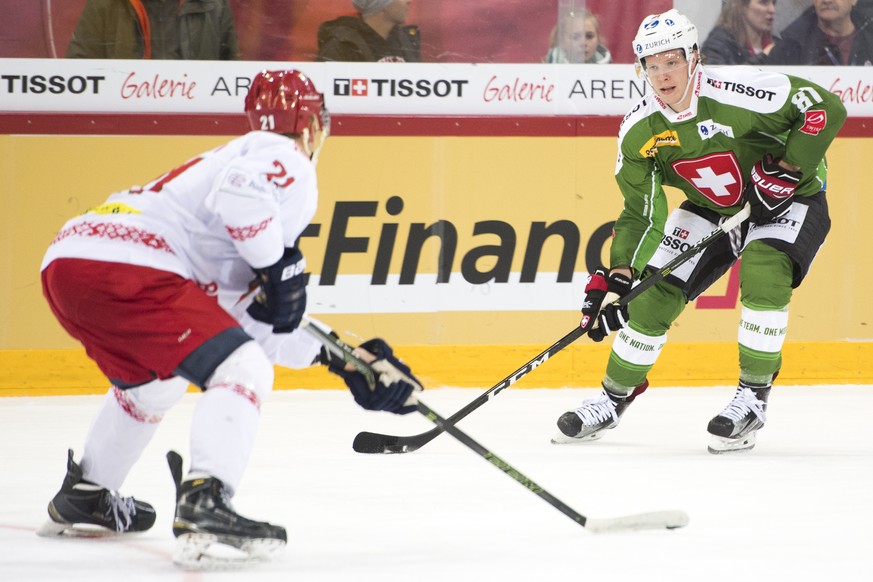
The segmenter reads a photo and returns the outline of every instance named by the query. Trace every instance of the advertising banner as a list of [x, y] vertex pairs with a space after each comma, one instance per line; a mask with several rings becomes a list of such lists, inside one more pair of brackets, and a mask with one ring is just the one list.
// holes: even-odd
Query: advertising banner
[[[311, 77], [325, 96], [333, 114], [477, 116], [625, 115], [646, 92], [646, 85], [630, 65], [460, 64], [357, 63], [351, 68], [347, 63], [233, 62], [116, 60], [0, 59], [0, 100], [4, 112], [198, 113], [237, 113], [254, 74], [265, 68], [298, 68]], [[873, 117], [873, 79], [865, 67], [782, 67], [778, 70], [809, 79], [841, 96], [851, 117]]]
[[[318, 212], [300, 242], [310, 271], [309, 310], [329, 323], [414, 344], [510, 344], [547, 343], [576, 320], [588, 271], [606, 262], [612, 224], [622, 205], [613, 177], [615, 138], [397, 137], [331, 137], [318, 165], [320, 197]], [[41, 296], [38, 270], [42, 254], [65, 220], [103, 202], [111, 192], [147, 182], [202, 151], [226, 142], [226, 138], [95, 136], [0, 136], [0, 153], [5, 161], [1, 248], [7, 276], [0, 290], [2, 313], [0, 347], [18, 348], [74, 345], [57, 326]], [[792, 300], [792, 313], [803, 314], [791, 320], [791, 339], [809, 341], [865, 340], [871, 305], [865, 301], [828, 302], [828, 315], [821, 312], [821, 297], [832, 295], [832, 280], [844, 281], [846, 290], [869, 287], [869, 273], [855, 266], [873, 262], [873, 245], [868, 244], [861, 218], [873, 213], [870, 198], [855, 188], [858, 168], [873, 154], [873, 139], [838, 139], [831, 148], [829, 204], [834, 226], [807, 280]], [[670, 334], [675, 341], [735, 342], [739, 302], [738, 274], [734, 270], [688, 307]], [[671, 207], [680, 201], [672, 191]]]

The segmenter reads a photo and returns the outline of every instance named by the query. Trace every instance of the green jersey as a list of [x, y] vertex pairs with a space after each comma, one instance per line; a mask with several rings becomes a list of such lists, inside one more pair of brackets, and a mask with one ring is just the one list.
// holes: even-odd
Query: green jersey
[[624, 208], [615, 225], [615, 234], [610, 253], [610, 266], [630, 265], [639, 273], [660, 244], [668, 211], [664, 185], [678, 188], [694, 204], [728, 217], [739, 211], [743, 204], [743, 191], [753, 165], [768, 153], [800, 167], [803, 177], [795, 192], [795, 196], [809, 196], [825, 188], [826, 175], [825, 152], [845, 120], [846, 111], [839, 97], [818, 85], [802, 78], [745, 67], [708, 68], [699, 66], [691, 79], [692, 100], [688, 110], [676, 113], [655, 95], [646, 95], [623, 120], [619, 134], [619, 152], [616, 167], [616, 179], [624, 199]]

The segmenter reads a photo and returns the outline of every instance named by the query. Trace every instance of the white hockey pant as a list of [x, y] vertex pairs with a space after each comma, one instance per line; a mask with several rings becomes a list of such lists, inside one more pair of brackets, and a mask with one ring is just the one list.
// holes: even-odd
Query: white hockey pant
[[[216, 368], [195, 408], [191, 429], [191, 472], [213, 476], [223, 481], [232, 492], [236, 489], [249, 459], [257, 430], [261, 403], [272, 389], [274, 375], [273, 366], [257, 343], [250, 341], [240, 346]], [[87, 435], [81, 463], [84, 479], [112, 490], [118, 490], [156, 431], [165, 413], [177, 403], [186, 392], [189, 382], [182, 378], [173, 378], [168, 380], [154, 381], [135, 388], [123, 390], [114, 387], [107, 393]]]
[[187, 380], [178, 377], [166, 380], [157, 380], [137, 387], [123, 390], [113, 386], [106, 395], [87, 435], [81, 463], [84, 479], [112, 490], [118, 490], [154, 434], [165, 413], [179, 401], [186, 391], [189, 384]]
[[215, 371], [206, 384], [205, 392], [196, 405], [191, 426], [191, 473], [210, 475], [219, 479], [226, 485], [231, 493], [236, 490], [250, 458], [258, 426], [261, 404], [272, 390], [274, 375], [273, 366], [261, 347], [253, 340], [237, 348]]

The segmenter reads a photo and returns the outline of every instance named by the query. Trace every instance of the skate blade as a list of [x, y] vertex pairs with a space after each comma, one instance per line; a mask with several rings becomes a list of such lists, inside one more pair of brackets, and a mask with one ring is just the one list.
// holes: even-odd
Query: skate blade
[[753, 431], [740, 438], [727, 438], [714, 435], [711, 435], [711, 441], [707, 449], [710, 454], [738, 453], [750, 451], [756, 445], [756, 431]]
[[572, 444], [579, 444], [598, 440], [603, 437], [605, 429], [593, 433], [583, 437], [569, 437], [560, 432], [551, 438], [551, 444], [559, 445]]
[[284, 541], [276, 539], [222, 540], [216, 535], [199, 533], [188, 533], [178, 537], [173, 556], [173, 563], [184, 570], [234, 570], [269, 561], [274, 558], [285, 545]]
[[36, 532], [37, 536], [50, 538], [55, 537], [88, 538], [95, 538], [116, 537], [124, 534], [103, 527], [89, 524], [78, 524], [60, 523], [49, 518]]

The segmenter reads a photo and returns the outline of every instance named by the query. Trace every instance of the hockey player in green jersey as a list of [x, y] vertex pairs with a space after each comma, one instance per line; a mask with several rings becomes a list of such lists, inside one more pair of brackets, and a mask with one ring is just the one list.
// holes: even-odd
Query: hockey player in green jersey
[[[788, 322], [788, 308], [793, 290], [802, 282], [830, 227], [826, 196], [826, 151], [847, 116], [840, 98], [806, 79], [744, 67], [707, 68], [702, 63], [695, 24], [675, 10], [644, 18], [633, 43], [638, 69], [653, 89], [622, 120], [615, 176], [625, 204], [616, 222], [610, 252], [610, 269], [593, 272], [585, 290], [583, 325], [592, 320], [588, 334], [596, 342], [616, 331], [600, 395], [558, 418], [559, 442], [594, 440], [616, 425], [631, 402], [648, 387], [647, 376], [666, 342], [668, 330], [687, 305], [730, 269], [742, 253], [740, 272], [742, 313], [739, 328], [739, 384], [731, 403], [708, 423], [712, 454], [753, 448], [757, 431], [765, 424], [768, 395], [782, 362], [781, 353]], [[662, 266], [747, 205], [751, 207], [750, 219], [623, 307], [615, 302], [631, 290], [634, 281]], [[668, 215], [664, 185], [676, 187], [688, 198]]]

